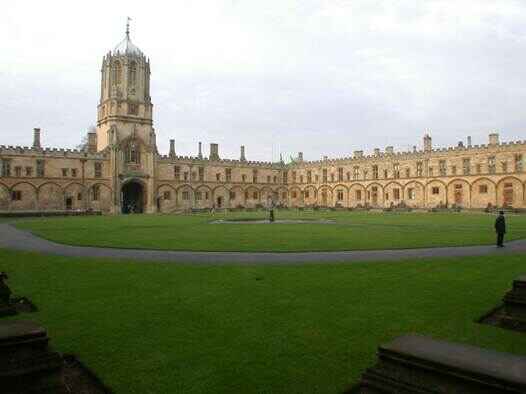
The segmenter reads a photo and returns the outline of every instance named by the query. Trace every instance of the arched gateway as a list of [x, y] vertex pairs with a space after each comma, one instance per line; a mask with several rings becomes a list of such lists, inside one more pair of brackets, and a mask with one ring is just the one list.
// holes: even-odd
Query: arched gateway
[[127, 182], [122, 186], [121, 193], [121, 207], [122, 213], [126, 214], [131, 213], [144, 213], [145, 197], [145, 188], [140, 182], [132, 180]]

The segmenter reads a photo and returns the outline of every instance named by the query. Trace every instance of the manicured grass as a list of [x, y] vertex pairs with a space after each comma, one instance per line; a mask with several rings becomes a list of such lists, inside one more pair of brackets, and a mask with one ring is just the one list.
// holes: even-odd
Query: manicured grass
[[[212, 220], [224, 218], [230, 219], [263, 218], [267, 216], [266, 212], [236, 213], [209, 215], [144, 215], [50, 218], [17, 221], [17, 226], [31, 231], [40, 236], [57, 242], [78, 245], [131, 248], [220, 251], [315, 251], [381, 249], [490, 244], [496, 241], [493, 227], [495, 216], [486, 214], [458, 213], [397, 213], [319, 212], [279, 211], [276, 215], [277, 219], [297, 218], [308, 219], [322, 218], [335, 220], [335, 224], [318, 224], [314, 223], [294, 224], [209, 224]], [[526, 238], [526, 215], [509, 215], [507, 221], [509, 230], [506, 239]]]
[[75, 353], [118, 393], [339, 393], [357, 381], [364, 369], [374, 363], [376, 346], [404, 333], [413, 332], [518, 354], [526, 354], [526, 335], [474, 323], [475, 319], [496, 305], [515, 277], [525, 272], [524, 256], [502, 256], [410, 261], [395, 263], [366, 263], [295, 266], [196, 266], [159, 263], [114, 262], [92, 259], [76, 259], [7, 251], [0, 251], [0, 269], [10, 273], [9, 283], [15, 294], [29, 296], [41, 310], [37, 313], [20, 315], [21, 319], [34, 319], [46, 327], [56, 350]]

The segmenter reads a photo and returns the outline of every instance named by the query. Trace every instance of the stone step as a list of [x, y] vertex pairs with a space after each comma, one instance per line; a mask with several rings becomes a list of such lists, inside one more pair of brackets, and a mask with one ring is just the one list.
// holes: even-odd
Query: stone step
[[464, 345], [413, 334], [409, 334], [396, 338], [391, 342], [378, 348], [378, 363], [364, 373], [359, 384], [347, 392], [350, 393], [444, 393], [487, 394], [526, 393], [526, 357], [503, 353], [468, 345]]

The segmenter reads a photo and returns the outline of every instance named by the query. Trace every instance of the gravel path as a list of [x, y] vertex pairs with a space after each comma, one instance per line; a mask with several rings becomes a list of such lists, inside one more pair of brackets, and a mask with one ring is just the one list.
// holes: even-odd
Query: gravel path
[[505, 248], [499, 249], [492, 245], [482, 246], [447, 247], [411, 249], [356, 251], [321, 252], [291, 252], [283, 253], [261, 252], [257, 253], [243, 252], [209, 252], [175, 251], [143, 250], [91, 247], [75, 246], [64, 245], [42, 239], [26, 231], [18, 229], [8, 223], [0, 223], [0, 248], [4, 248], [73, 257], [90, 257], [143, 260], [199, 264], [291, 264], [322, 263], [368, 261], [393, 261], [410, 258], [445, 257], [477, 256], [516, 253], [526, 253], [526, 240], [518, 240], [507, 243]]

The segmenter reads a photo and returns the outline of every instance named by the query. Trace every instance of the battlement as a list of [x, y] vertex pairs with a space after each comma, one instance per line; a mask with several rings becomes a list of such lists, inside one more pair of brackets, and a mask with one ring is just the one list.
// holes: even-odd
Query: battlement
[[277, 166], [281, 167], [281, 163], [276, 163], [261, 161], [247, 161], [236, 159], [227, 159], [211, 160], [207, 157], [189, 156], [179, 156], [177, 155], [172, 157], [169, 155], [159, 155], [158, 158], [159, 161], [174, 163], [181, 162], [190, 162], [194, 164], [202, 164], [204, 165], [209, 164], [226, 165], [230, 165], [250, 167], [270, 167], [275, 169]]
[[58, 158], [85, 159], [107, 159], [108, 155], [106, 151], [103, 151], [95, 153], [89, 153], [86, 151], [76, 149], [62, 148], [53, 148], [49, 147], [43, 148], [39, 148], [23, 146], [0, 145], [0, 155], [27, 156], [49, 157]]
[[[354, 157], [332, 158], [327, 158], [318, 160], [306, 161], [300, 164], [307, 166], [311, 165], [314, 166], [325, 165], [346, 164], [376, 161], [386, 160], [390, 159], [405, 160], [429, 158], [435, 156], [441, 156], [445, 154], [455, 154], [461, 152], [468, 154], [475, 154], [490, 150], [497, 152], [505, 150], [509, 148], [522, 147], [526, 147], [526, 140], [519, 140], [515, 141], [499, 142], [492, 144], [479, 144], [467, 146], [462, 145], [456, 146], [442, 147], [434, 148], [427, 151], [421, 150], [392, 152], [379, 152], [379, 150], [373, 153], [363, 155], [363, 151], [356, 151]], [[294, 167], [297, 163], [293, 163], [288, 165]]]

